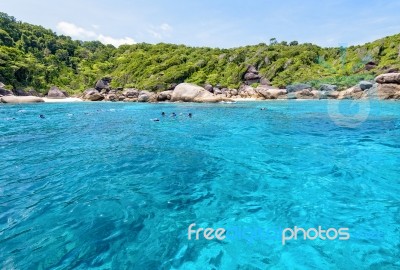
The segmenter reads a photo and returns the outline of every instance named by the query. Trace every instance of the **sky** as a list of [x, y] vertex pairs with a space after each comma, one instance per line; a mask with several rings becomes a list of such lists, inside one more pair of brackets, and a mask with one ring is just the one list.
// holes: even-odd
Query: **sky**
[[116, 0], [109, 1], [103, 0], [0, 0], [0, 11], [15, 17], [19, 20], [51, 29], [57, 33], [67, 35], [80, 40], [98, 40], [106, 44], [115, 45], [141, 43], [168, 43], [225, 48], [264, 43], [269, 43], [270, 38], [275, 38], [279, 41], [291, 41], [308, 42], [327, 47], [358, 45], [390, 35], [400, 33], [400, 1], [358, 0], [318, 0], [286, 0], [282, 1], [262, 0], [243, 1], [233, 0]]

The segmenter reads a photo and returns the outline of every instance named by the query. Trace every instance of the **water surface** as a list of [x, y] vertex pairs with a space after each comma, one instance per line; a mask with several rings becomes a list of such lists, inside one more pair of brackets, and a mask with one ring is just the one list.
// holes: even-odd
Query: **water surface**
[[[0, 267], [7, 269], [302, 269], [400, 269], [400, 102], [373, 102], [329, 101], [276, 101], [229, 104], [160, 104], [96, 103], [0, 105], [0, 245]], [[295, 226], [308, 228], [321, 226], [325, 228], [349, 227], [351, 236], [348, 241], [291, 241], [282, 246], [279, 230]], [[193, 222], [199, 227], [228, 228], [227, 237], [224, 241], [188, 241], [187, 228]], [[245, 237], [231, 237], [229, 228], [243, 228]], [[260, 228], [273, 232], [268, 236], [253, 235]], [[152, 122], [152, 118], [159, 118], [161, 122]], [[193, 113], [193, 118], [186, 117], [189, 112]], [[178, 117], [169, 117], [173, 111]], [[160, 116], [163, 110], [168, 117]]]

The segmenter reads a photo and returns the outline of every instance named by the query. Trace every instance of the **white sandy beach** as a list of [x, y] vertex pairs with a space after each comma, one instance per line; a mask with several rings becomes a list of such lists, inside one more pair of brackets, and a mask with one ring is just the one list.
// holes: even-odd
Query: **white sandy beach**
[[72, 98], [58, 99], [42, 98], [44, 101], [44, 102], [55, 103], [60, 103], [77, 102], [82, 102], [83, 100], [79, 98], [78, 98], [70, 97]]

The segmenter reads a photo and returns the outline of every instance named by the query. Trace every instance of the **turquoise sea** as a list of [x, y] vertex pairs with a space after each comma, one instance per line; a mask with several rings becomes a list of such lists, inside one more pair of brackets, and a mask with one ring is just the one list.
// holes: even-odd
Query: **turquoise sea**
[[[13, 105], [0, 105], [0, 269], [344, 269], [400, 269], [400, 101], [274, 101], [269, 102], [241, 102], [234, 104], [182, 104], [86, 103]], [[349, 228], [350, 240], [291, 240], [282, 246], [281, 230], [295, 226], [305, 228]], [[226, 228], [225, 240], [188, 240], [188, 226], [196, 222], [196, 228]], [[186, 116], [191, 111], [193, 118]], [[168, 116], [162, 117], [163, 110]]]

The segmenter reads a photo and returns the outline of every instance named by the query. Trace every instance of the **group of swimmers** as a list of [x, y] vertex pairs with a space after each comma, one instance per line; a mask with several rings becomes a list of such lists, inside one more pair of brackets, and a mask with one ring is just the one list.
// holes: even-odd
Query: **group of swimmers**
[[[176, 117], [177, 115], [174, 111], [171, 115], [171, 117]], [[155, 121], [157, 121], [155, 122], [161, 121], [157, 118], [153, 119], [150, 120]], [[192, 113], [188, 113], [188, 117], [191, 118], [192, 118], [193, 114], [192, 116]], [[164, 117], [167, 115], [165, 114], [167, 113], [163, 112], [160, 114]], [[45, 116], [41, 114], [40, 115], [39, 117], [43, 119], [45, 118]], [[267, 108], [262, 108], [259, 110], [267, 110]]]
[[[175, 117], [178, 115], [174, 112], [172, 112], [170, 116], [171, 117]], [[157, 118], [153, 118], [155, 119], [151, 119], [151, 120], [156, 122], [161, 121]], [[192, 118], [193, 114], [192, 113], [188, 113], [187, 117], [188, 116], [190, 118]], [[165, 112], [163, 112], [160, 114], [164, 117], [167, 116]], [[179, 114], [182, 115], [182, 114], [183, 113]]]

